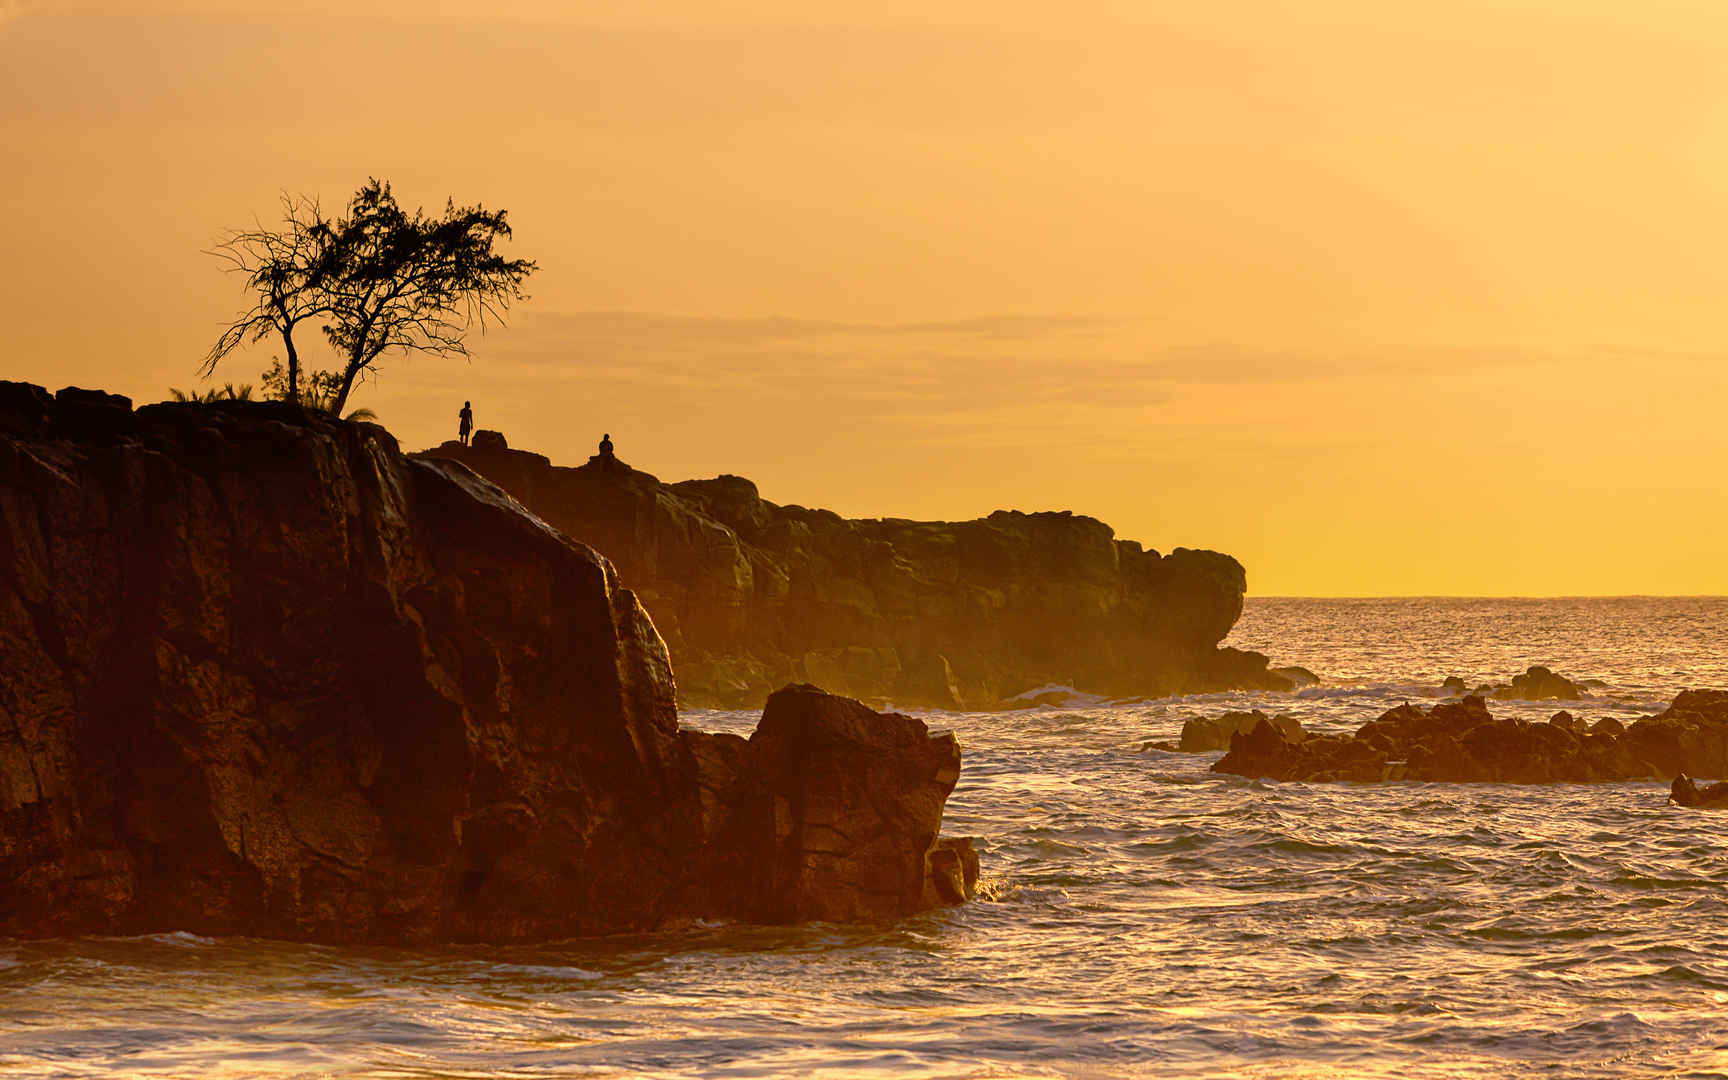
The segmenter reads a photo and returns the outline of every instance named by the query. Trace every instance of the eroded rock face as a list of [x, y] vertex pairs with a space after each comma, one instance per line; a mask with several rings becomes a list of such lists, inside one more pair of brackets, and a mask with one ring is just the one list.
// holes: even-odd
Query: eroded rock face
[[[709, 825], [736, 812], [716, 803], [729, 743], [703, 761], [704, 740], [679, 733], [668, 653], [653, 623], [605, 558], [563, 536], [458, 462], [403, 459], [387, 432], [272, 403], [164, 404], [133, 410], [123, 398], [0, 382], [0, 936], [178, 930], [334, 941], [521, 940], [650, 927], [693, 916], [801, 917], [809, 902], [733, 897], [696, 878], [719, 834]], [[925, 808], [941, 784], [882, 766], [869, 808], [833, 801], [807, 822], [808, 798], [789, 811], [794, 830], [905, 798]], [[909, 910], [903, 892], [928, 895], [924, 880], [893, 895], [857, 892], [844, 917], [888, 917]], [[826, 774], [845, 741], [822, 737], [827, 712], [808, 735], [807, 772]], [[924, 818], [902, 840], [904, 862], [924, 862], [934, 842]], [[872, 853], [894, 846], [880, 829]]]
[[1628, 728], [1608, 718], [1588, 727], [1565, 711], [1545, 723], [1493, 718], [1480, 695], [1440, 704], [1428, 710], [1405, 704], [1366, 724], [1349, 736], [1310, 736], [1296, 741], [1266, 722], [1232, 738], [1230, 751], [1213, 766], [1213, 771], [1282, 780], [1321, 781], [1371, 781], [1404, 779], [1421, 781], [1507, 783], [1588, 782], [1674, 777], [1682, 773], [1710, 777], [1728, 776], [1728, 691], [1685, 691], [1663, 714], [1638, 720]]
[[504, 487], [544, 519], [615, 560], [623, 580], [637, 588], [671, 647], [685, 705], [755, 708], [775, 686], [806, 681], [865, 700], [944, 708], [992, 708], [1035, 686], [1064, 685], [1111, 697], [1244, 687], [1288, 689], [1289, 678], [1269, 672], [1264, 655], [1217, 647], [1241, 614], [1246, 578], [1239, 562], [1214, 552], [1179, 549], [1165, 556], [1120, 539], [1101, 521], [1065, 513], [998, 512], [985, 519], [955, 523], [843, 519], [831, 512], [767, 503], [750, 481], [733, 476], [667, 485], [612, 458], [576, 468], [556, 468], [540, 455], [447, 444], [426, 454], [461, 460]]

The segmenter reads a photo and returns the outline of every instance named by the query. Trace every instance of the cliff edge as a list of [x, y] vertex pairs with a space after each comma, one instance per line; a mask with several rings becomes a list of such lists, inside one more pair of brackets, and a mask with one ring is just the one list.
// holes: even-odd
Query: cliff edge
[[683, 706], [757, 707], [771, 689], [789, 682], [810, 682], [862, 700], [951, 709], [1002, 707], [1026, 691], [1055, 683], [1109, 696], [1162, 695], [1234, 688], [1289, 689], [1289, 680], [1269, 671], [1263, 655], [1218, 647], [1241, 614], [1247, 579], [1240, 562], [1220, 553], [1178, 548], [1166, 556], [1115, 536], [1108, 524], [1072, 513], [999, 512], [973, 521], [847, 520], [830, 511], [769, 503], [749, 480], [734, 476], [667, 484], [606, 454], [576, 468], [555, 466], [543, 455], [509, 449], [495, 432], [467, 447], [453, 441], [416, 456], [460, 461], [489, 478], [551, 524], [606, 554], [641, 597], [670, 646]]
[[[942, 805], [960, 770], [954, 737], [806, 689], [787, 691], [752, 739], [679, 731], [668, 652], [652, 621], [606, 559], [562, 535], [459, 462], [405, 459], [388, 432], [275, 403], [161, 404], [136, 409], [116, 395], [0, 382], [0, 936], [185, 931], [332, 941], [523, 940], [655, 927], [690, 918], [888, 918], [969, 895], [977, 864], [966, 843], [938, 840]], [[867, 775], [874, 790], [825, 788], [827, 775]]]

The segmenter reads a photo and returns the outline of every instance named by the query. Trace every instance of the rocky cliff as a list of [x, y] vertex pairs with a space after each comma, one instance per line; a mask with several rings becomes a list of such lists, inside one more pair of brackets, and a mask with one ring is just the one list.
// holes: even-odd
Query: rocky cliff
[[[668, 652], [653, 623], [604, 557], [562, 535], [460, 463], [404, 458], [387, 432], [275, 404], [151, 405], [134, 411], [123, 397], [0, 382], [0, 936], [174, 930], [340, 941], [518, 940], [651, 927], [697, 916], [757, 919], [889, 917], [967, 895], [977, 870], [967, 844], [938, 841], [942, 805], [959, 771], [959, 746], [909, 718], [887, 716], [808, 690], [788, 691], [750, 740], [679, 731]], [[830, 775], [870, 776], [871, 790], [829, 787]]]
[[734, 476], [667, 484], [608, 455], [574, 468], [553, 466], [545, 456], [509, 449], [494, 435], [467, 447], [451, 442], [420, 456], [461, 461], [495, 482], [555, 527], [606, 554], [640, 596], [670, 645], [683, 705], [755, 708], [775, 685], [806, 681], [849, 696], [916, 706], [988, 708], [1035, 687], [1055, 683], [1105, 695], [1157, 695], [1238, 687], [1289, 688], [1259, 654], [1217, 648], [1241, 613], [1246, 584], [1243, 567], [1227, 555], [1179, 548], [1165, 556], [1114, 536], [1110, 526], [1091, 518], [1065, 513], [998, 512], [974, 521], [846, 520], [829, 511], [767, 502], [750, 481]]

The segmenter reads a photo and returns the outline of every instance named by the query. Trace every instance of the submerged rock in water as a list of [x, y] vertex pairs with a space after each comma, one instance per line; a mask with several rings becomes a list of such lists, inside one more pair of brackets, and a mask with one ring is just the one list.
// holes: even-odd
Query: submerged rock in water
[[[404, 459], [388, 432], [279, 403], [161, 404], [132, 411], [123, 398], [0, 382], [0, 937], [171, 931], [335, 941], [527, 940], [646, 928], [692, 917], [885, 919], [950, 899], [960, 847], [935, 836], [960, 757], [952, 738], [929, 738], [917, 722], [801, 690], [750, 740], [679, 731], [668, 652], [652, 621], [604, 557], [566, 538], [459, 462]], [[753, 884], [737, 893], [708, 869], [723, 862]]]
[[1271, 674], [1281, 677], [1289, 681], [1293, 688], [1299, 689], [1305, 687], [1318, 685], [1322, 680], [1317, 674], [1302, 666], [1284, 666], [1270, 669]]
[[1720, 782], [1701, 788], [1688, 776], [1681, 774], [1673, 780], [1670, 792], [1670, 800], [1678, 806], [1690, 808], [1703, 808], [1728, 807], [1728, 782]]
[[1589, 782], [1675, 776], [1683, 772], [1707, 776], [1728, 776], [1728, 691], [1686, 691], [1660, 716], [1643, 718], [1624, 729], [1615, 721], [1601, 721], [1587, 730], [1567, 712], [1543, 723], [1493, 718], [1480, 695], [1423, 709], [1406, 704], [1389, 711], [1349, 736], [1311, 736], [1297, 743], [1284, 738], [1268, 723], [1232, 738], [1230, 752], [1213, 766], [1213, 771], [1283, 780], [1397, 780], [1503, 783]]

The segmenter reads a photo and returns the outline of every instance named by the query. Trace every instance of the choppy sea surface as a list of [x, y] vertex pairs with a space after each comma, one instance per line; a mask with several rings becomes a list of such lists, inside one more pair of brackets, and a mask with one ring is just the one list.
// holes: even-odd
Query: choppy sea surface
[[[1292, 713], [1313, 729], [1350, 728], [1405, 700], [1420, 701], [1447, 675], [1501, 683], [1533, 662], [1603, 684], [1575, 715], [1631, 718], [1657, 711], [1682, 687], [1728, 687], [1728, 599], [1406, 600], [1253, 600], [1230, 642], [1315, 670], [1325, 681], [1289, 694], [1235, 694], [927, 718], [959, 732], [966, 758], [945, 831], [979, 837], [988, 899], [885, 927], [733, 927], [512, 948], [356, 949], [174, 935], [0, 943], [0, 1077], [166, 1076], [573, 1077], [1728, 1077], [1728, 814], [1671, 809], [1659, 783], [1528, 787], [1403, 783], [1371, 786], [1262, 783], [1208, 773], [1214, 758], [1142, 750], [1147, 740], [1174, 738], [1184, 719], [1249, 706]], [[697, 712], [690, 725], [748, 732], [755, 714]], [[1554, 704], [1494, 703], [1495, 711], [1542, 719]]]

